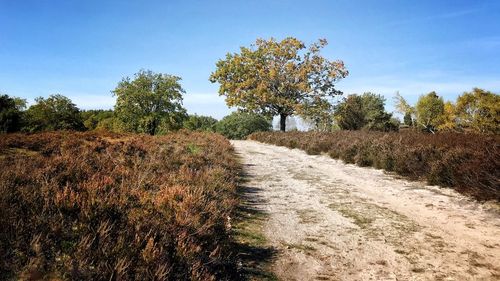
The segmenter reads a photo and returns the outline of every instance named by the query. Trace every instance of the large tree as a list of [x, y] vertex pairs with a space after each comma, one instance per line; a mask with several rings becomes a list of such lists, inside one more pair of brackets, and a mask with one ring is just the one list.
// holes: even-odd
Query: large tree
[[259, 39], [250, 48], [241, 47], [239, 53], [228, 53], [225, 59], [219, 60], [216, 65], [217, 69], [210, 76], [211, 82], [220, 84], [219, 94], [226, 97], [226, 103], [230, 106], [235, 106], [245, 110], [270, 116], [280, 116], [280, 128], [283, 132], [286, 128], [286, 117], [295, 114], [302, 114], [305, 107], [310, 108], [316, 104], [322, 105], [330, 97], [341, 94], [339, 90], [335, 89], [334, 84], [340, 79], [349, 75], [342, 61], [331, 61], [323, 57], [320, 53], [321, 49], [327, 45], [327, 41], [322, 39], [308, 47], [301, 41], [295, 38], [290, 37], [278, 42], [272, 38], [268, 40]]
[[167, 74], [155, 73], [151, 71], [141, 70], [135, 76], [133, 80], [128, 77], [122, 79], [116, 88], [113, 93], [117, 98], [115, 109], [116, 116], [121, 122], [125, 131], [144, 133], [152, 135], [181, 128], [184, 120], [187, 116], [186, 111], [182, 105], [182, 94], [185, 93], [179, 82], [181, 78]]
[[80, 113], [80, 111], [74, 103], [68, 98], [59, 94], [51, 95], [47, 98], [39, 97], [35, 99], [35, 104], [29, 107], [25, 114], [26, 124], [24, 130], [32, 132], [37, 131], [66, 130], [84, 130], [85, 128]]

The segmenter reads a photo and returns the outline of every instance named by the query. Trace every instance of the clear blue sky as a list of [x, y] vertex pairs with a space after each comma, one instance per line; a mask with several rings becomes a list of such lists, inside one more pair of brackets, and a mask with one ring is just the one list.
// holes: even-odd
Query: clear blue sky
[[187, 90], [184, 103], [190, 113], [210, 115], [220, 118], [229, 112], [223, 101], [217, 94], [218, 86], [209, 82], [208, 77], [214, 69], [216, 61], [227, 53], [237, 51], [239, 46], [251, 44], [258, 38], [295, 36], [309, 44], [319, 38], [326, 38], [330, 42], [323, 54], [330, 59], [343, 59], [351, 74], [337, 86], [347, 94], [371, 91], [387, 96], [387, 109], [392, 110], [392, 95], [398, 90], [412, 102], [421, 94], [434, 90], [447, 99], [455, 99], [457, 95], [476, 86], [500, 93], [500, 1], [402, 1], [355, 1], [349, 0], [327, 1], [142, 1], [0, 0], [0, 92], [33, 100], [34, 97], [58, 93], [68, 96], [81, 108], [111, 108], [115, 102], [110, 92], [123, 76], [131, 76], [141, 68], [182, 76], [182, 86]]

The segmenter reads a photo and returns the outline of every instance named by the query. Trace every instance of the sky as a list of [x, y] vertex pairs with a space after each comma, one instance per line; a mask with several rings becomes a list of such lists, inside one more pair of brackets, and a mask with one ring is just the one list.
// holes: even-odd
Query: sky
[[372, 92], [384, 95], [387, 100], [386, 109], [391, 112], [394, 108], [392, 98], [397, 90], [413, 104], [421, 94], [435, 91], [446, 100], [455, 100], [458, 95], [475, 87], [500, 93], [500, 1], [475, 1], [445, 0], [437, 1], [375, 0], [357, 1], [347, 0], [315, 1], [254, 0], [250, 1], [206, 1], [48, 0], [0, 0], [0, 92], [33, 101], [35, 97], [58, 93], [67, 96], [81, 109], [105, 109], [113, 107], [115, 100], [111, 93], [121, 79], [144, 69], [180, 76], [182, 86], [186, 91], [183, 104], [189, 112], [221, 118], [229, 112], [223, 97], [218, 96], [218, 85], [209, 82], [208, 77], [215, 69], [215, 63], [229, 52], [237, 52], [240, 46], [249, 46], [258, 38], [276, 38], [295, 37], [309, 44], [321, 38], [328, 39], [329, 45], [321, 52], [327, 59], [342, 59], [351, 74], [338, 83], [337, 88], [346, 94]]

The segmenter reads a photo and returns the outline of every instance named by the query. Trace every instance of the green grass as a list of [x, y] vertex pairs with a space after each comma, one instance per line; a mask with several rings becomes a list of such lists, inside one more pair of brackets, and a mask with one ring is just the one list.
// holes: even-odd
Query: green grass
[[235, 214], [235, 222], [233, 228], [233, 236], [236, 242], [235, 248], [239, 254], [239, 258], [241, 262], [241, 274], [243, 280], [263, 280], [274, 281], [278, 279], [271, 270], [271, 263], [275, 255], [275, 250], [269, 244], [263, 232], [265, 222], [268, 220], [268, 215], [262, 211], [254, 207], [246, 199], [248, 189], [242, 186], [239, 191], [243, 200]]
[[361, 212], [349, 207], [348, 206], [348, 205], [337, 203], [332, 203], [328, 205], [328, 207], [340, 213], [344, 217], [352, 219], [354, 224], [355, 224], [361, 228], [365, 228], [374, 221], [374, 219], [370, 217], [367, 216]]

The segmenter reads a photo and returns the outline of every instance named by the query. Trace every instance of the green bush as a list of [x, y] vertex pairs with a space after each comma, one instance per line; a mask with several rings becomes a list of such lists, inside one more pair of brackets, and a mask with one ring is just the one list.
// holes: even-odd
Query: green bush
[[221, 134], [230, 139], [244, 139], [249, 135], [255, 132], [264, 131], [271, 131], [271, 123], [267, 119], [260, 115], [251, 113], [238, 112], [234, 112], [229, 115], [225, 117], [220, 121], [216, 125], [216, 132]]
[[193, 131], [207, 131], [214, 132], [217, 121], [215, 118], [208, 116], [201, 116], [194, 114], [196, 115], [189, 115], [189, 116], [183, 123], [183, 128], [186, 129]]

